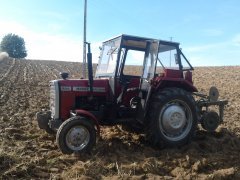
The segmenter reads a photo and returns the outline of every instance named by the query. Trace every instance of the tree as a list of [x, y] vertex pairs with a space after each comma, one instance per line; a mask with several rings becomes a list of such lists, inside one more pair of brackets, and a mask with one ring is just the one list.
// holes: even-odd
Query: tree
[[0, 46], [1, 53], [2, 52], [6, 52], [8, 53], [10, 57], [15, 58], [25, 58], [27, 56], [27, 52], [25, 46], [25, 42], [23, 38], [17, 35], [10, 33], [6, 35], [5, 35], [2, 40]]

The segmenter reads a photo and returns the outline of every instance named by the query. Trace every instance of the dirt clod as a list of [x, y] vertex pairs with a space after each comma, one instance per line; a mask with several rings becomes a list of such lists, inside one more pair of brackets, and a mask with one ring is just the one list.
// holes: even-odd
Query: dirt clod
[[227, 169], [223, 169], [217, 170], [213, 172], [213, 179], [230, 179], [234, 177], [235, 172], [234, 168], [229, 168]]

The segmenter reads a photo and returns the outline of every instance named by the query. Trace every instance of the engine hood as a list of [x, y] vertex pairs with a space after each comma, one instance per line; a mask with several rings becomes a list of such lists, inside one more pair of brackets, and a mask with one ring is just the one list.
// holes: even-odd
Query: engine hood
[[[59, 85], [59, 88], [61, 92], [72, 91], [79, 92], [83, 92], [87, 93], [88, 92], [90, 93], [89, 83], [88, 79], [70, 79], [68, 80], [57, 80]], [[94, 79], [93, 82], [93, 93], [108, 93], [109, 91], [109, 83], [108, 79]]]

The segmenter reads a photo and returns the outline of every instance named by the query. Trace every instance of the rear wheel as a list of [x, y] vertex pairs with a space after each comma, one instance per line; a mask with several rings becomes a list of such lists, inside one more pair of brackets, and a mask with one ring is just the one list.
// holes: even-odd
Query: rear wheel
[[176, 88], [167, 88], [153, 95], [151, 99], [148, 115], [150, 121], [150, 125], [148, 127], [147, 133], [147, 137], [152, 144], [156, 146], [162, 147], [167, 146], [180, 146], [185, 144], [190, 141], [196, 129], [197, 125], [197, 117], [195, 101], [194, 100], [190, 93], [187, 92], [182, 89]]
[[93, 123], [91, 122], [87, 119], [83, 117], [73, 117], [63, 122], [59, 129], [58, 128], [56, 139], [58, 146], [62, 152], [62, 153], [67, 154], [75, 153], [90, 152], [95, 144], [96, 142], [96, 132]]

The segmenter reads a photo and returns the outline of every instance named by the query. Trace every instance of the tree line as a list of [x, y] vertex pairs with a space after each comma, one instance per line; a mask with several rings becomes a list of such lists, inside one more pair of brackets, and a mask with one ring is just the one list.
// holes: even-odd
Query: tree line
[[6, 35], [2, 38], [2, 40], [0, 44], [0, 52], [4, 52], [8, 53], [9, 57], [16, 58], [25, 58], [27, 55], [27, 51], [25, 46], [25, 42], [23, 38], [15, 34], [10, 33]]

